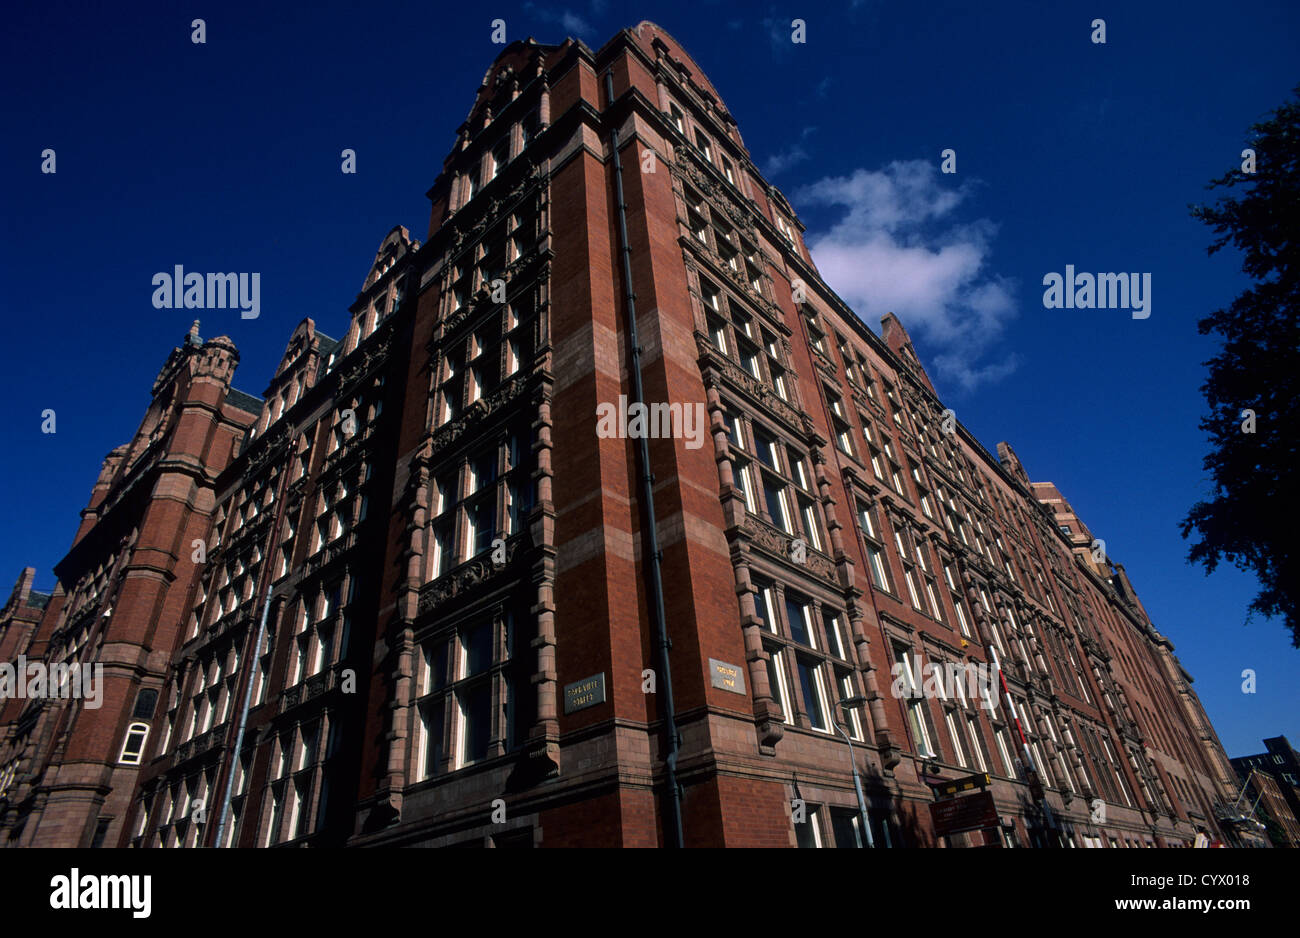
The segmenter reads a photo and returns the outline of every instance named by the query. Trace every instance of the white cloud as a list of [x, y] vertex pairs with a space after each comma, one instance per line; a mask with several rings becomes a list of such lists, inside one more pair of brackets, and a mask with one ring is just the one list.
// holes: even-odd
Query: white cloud
[[764, 174], [769, 177], [777, 175], [810, 158], [810, 155], [802, 144], [817, 128], [810, 126], [803, 129], [798, 140], [786, 149], [770, 156], [766, 161], [763, 167]]
[[792, 42], [794, 28], [792, 24], [794, 17], [778, 16], [772, 13], [760, 21], [767, 33], [774, 59], [783, 60], [788, 53], [799, 47]]
[[777, 153], [768, 158], [763, 167], [763, 171], [766, 176], [773, 177], [808, 159], [809, 155], [801, 145], [796, 144], [785, 150]]
[[927, 344], [935, 377], [956, 382], [965, 390], [1005, 377], [1017, 366], [1014, 356], [997, 361], [985, 361], [1014, 312], [1014, 283], [988, 269], [995, 224], [987, 219], [959, 222], [954, 211], [971, 196], [970, 184], [953, 184], [928, 161], [896, 161], [879, 170], [858, 169], [851, 176], [822, 178], [795, 193], [796, 203], [844, 210], [842, 215], [825, 233], [809, 233], [808, 244], [820, 272], [830, 286], [874, 328], [883, 314], [894, 311], [912, 335]]
[[582, 36], [583, 35], [590, 35], [593, 31], [593, 27], [578, 15], [566, 9], [561, 16], [561, 24], [566, 33]]

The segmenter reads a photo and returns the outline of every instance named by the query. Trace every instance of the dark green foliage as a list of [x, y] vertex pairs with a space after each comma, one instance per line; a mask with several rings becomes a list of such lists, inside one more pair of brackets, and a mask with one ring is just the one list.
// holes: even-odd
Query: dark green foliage
[[[1222, 558], [1257, 575], [1262, 588], [1249, 607], [1252, 614], [1281, 618], [1300, 648], [1300, 615], [1296, 606], [1300, 580], [1295, 548], [1300, 519], [1296, 499], [1297, 435], [1300, 430], [1300, 143], [1300, 86], [1293, 98], [1252, 128], [1251, 147], [1256, 151], [1256, 174], [1234, 169], [1206, 187], [1221, 190], [1217, 204], [1192, 207], [1192, 215], [1212, 227], [1217, 237], [1208, 251], [1212, 255], [1230, 243], [1243, 254], [1243, 270], [1254, 282], [1228, 306], [1199, 321], [1199, 333], [1220, 335], [1223, 344], [1218, 354], [1207, 363], [1208, 377], [1202, 387], [1210, 412], [1200, 423], [1214, 447], [1203, 462], [1213, 481], [1212, 498], [1194, 505], [1181, 525], [1183, 538], [1196, 534], [1188, 559], [1213, 571]], [[1255, 433], [1243, 432], [1244, 409], [1256, 414]]]

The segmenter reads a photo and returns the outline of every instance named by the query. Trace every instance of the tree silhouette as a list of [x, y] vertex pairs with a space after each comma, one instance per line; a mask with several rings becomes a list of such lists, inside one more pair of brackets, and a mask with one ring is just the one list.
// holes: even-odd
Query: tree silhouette
[[1300, 85], [1289, 100], [1252, 128], [1253, 167], [1245, 153], [1242, 166], [1211, 182], [1206, 189], [1239, 190], [1234, 194], [1221, 192], [1215, 205], [1191, 206], [1191, 214], [1212, 228], [1217, 237], [1207, 252], [1212, 255], [1230, 243], [1243, 254], [1242, 269], [1254, 282], [1229, 305], [1198, 322], [1199, 333], [1222, 336], [1220, 352], [1206, 364], [1210, 372], [1202, 387], [1210, 412], [1199, 424], [1214, 446], [1203, 462], [1213, 481], [1212, 497], [1193, 506], [1180, 526], [1184, 538], [1197, 534], [1187, 558], [1212, 572], [1222, 559], [1257, 574], [1261, 588], [1248, 610], [1268, 618], [1281, 617], [1296, 647], [1300, 647], [1300, 616], [1296, 613], [1300, 577], [1295, 554], [1296, 495], [1296, 433], [1300, 426], [1300, 237]]

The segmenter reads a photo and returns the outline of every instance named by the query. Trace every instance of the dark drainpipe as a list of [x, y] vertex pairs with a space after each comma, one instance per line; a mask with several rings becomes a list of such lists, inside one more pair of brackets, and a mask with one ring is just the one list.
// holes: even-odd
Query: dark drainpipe
[[[677, 780], [677, 764], [679, 745], [668, 651], [672, 647], [667, 631], [661, 572], [661, 552], [658, 544], [653, 489], [655, 478], [651, 470], [650, 452], [647, 437], [641, 434], [637, 442], [640, 484], [640, 499], [643, 509], [643, 529], [648, 540], [646, 547], [648, 587], [661, 687], [662, 712], [667, 736], [667, 752], [665, 760], [665, 779], [669, 794], [670, 823], [666, 825], [665, 836], [669, 846], [682, 847], [684, 843], [680, 789]], [[618, 129], [611, 125], [610, 138], [614, 172], [625, 297], [631, 358], [630, 377], [633, 403], [644, 403], [640, 358], [642, 350], [639, 344], [636, 325], [635, 294], [632, 284], [631, 251], [628, 240]], [[614, 102], [612, 72], [607, 71], [605, 77], [607, 108]]]

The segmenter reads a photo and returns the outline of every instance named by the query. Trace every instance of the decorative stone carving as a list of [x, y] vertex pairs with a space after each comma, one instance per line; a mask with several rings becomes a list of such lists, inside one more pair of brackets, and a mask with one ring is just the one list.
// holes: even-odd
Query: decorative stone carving
[[282, 422], [278, 427], [268, 435], [253, 443], [244, 477], [251, 477], [257, 475], [270, 459], [276, 455], [283, 452], [289, 441], [292, 432], [287, 422]]
[[482, 421], [513, 401], [523, 393], [532, 376], [528, 375], [513, 378], [488, 397], [480, 399], [467, 407], [460, 417], [446, 424], [434, 432], [429, 442], [428, 451], [428, 459], [433, 457], [459, 439], [469, 430], [478, 426]]
[[517, 536], [506, 541], [506, 563], [500, 566], [493, 564], [490, 551], [461, 565], [445, 576], [429, 584], [421, 590], [417, 610], [417, 615], [422, 615], [453, 599], [474, 589], [494, 578], [511, 565], [521, 546], [521, 537]]
[[[700, 354], [699, 360], [702, 367], [711, 368], [729, 383], [747, 395], [764, 410], [781, 420], [796, 434], [803, 433], [803, 424], [799, 413], [779, 397], [772, 388], [754, 378], [721, 354], [706, 337], [696, 332], [697, 348]], [[706, 387], [710, 385], [706, 374]]]
[[[742, 525], [742, 531], [750, 538], [754, 545], [767, 552], [783, 559], [788, 559], [791, 537], [773, 526], [752, 515], [746, 515]], [[821, 578], [838, 585], [834, 562], [809, 546], [806, 551], [805, 568]]]
[[697, 163], [694, 152], [688, 147], [677, 146], [673, 148], [674, 163], [692, 183], [723, 210], [739, 228], [743, 229], [752, 241], [758, 241], [751, 211], [741, 205]]
[[361, 350], [361, 355], [339, 372], [339, 385], [340, 393], [350, 390], [353, 384], [385, 362], [389, 355], [392, 340], [391, 335], [382, 341], [368, 348]]

